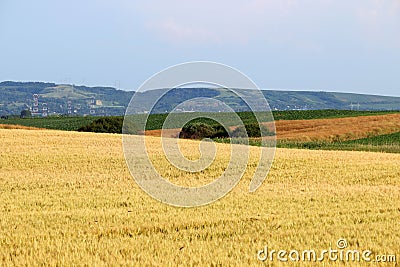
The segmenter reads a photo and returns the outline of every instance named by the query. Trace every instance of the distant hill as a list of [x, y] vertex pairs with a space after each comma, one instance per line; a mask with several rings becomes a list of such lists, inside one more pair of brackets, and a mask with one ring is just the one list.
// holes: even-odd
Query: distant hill
[[[17, 82], [8, 81], [0, 83], [0, 115], [20, 114], [21, 110], [28, 109], [35, 111], [34, 93], [38, 95], [37, 108], [37, 115], [41, 115], [44, 111], [49, 114], [90, 115], [123, 115], [128, 104], [134, 92], [121, 90], [110, 87], [92, 87], [50, 83], [34, 82]], [[400, 110], [400, 97], [396, 97], [330, 92], [264, 90], [263, 92], [273, 110], [307, 110], [330, 109], [389, 110]], [[221, 89], [201, 88], [181, 88], [177, 90], [170, 90], [154, 108], [153, 113], [161, 113], [170, 111], [176, 104], [194, 97], [209, 97], [221, 100], [230, 105], [235, 111], [244, 111], [248, 110], [247, 106], [239, 99]], [[151, 109], [149, 100], [156, 91], [148, 91], [137, 95], [141, 104], [134, 109], [138, 112], [147, 112]], [[241, 94], [257, 97], [252, 90], [240, 90]], [[191, 109], [189, 104], [186, 109]], [[210, 111], [219, 111], [213, 110], [210, 106]]]
[[133, 93], [109, 87], [92, 87], [68, 85], [59, 85], [52, 83], [26, 82], [2, 82], [0, 85], [0, 115], [20, 114], [20, 111], [24, 109], [33, 109], [34, 105], [34, 94], [38, 94], [38, 111], [39, 115], [43, 113], [43, 107], [48, 108], [48, 114], [65, 114], [86, 115], [90, 114], [95, 115], [119, 115], [124, 114], [126, 108]]
[[400, 110], [400, 97], [383, 96], [348, 93], [327, 92], [319, 91], [321, 92], [307, 91], [274, 91], [263, 91], [265, 96], [269, 101], [273, 109], [283, 110], [292, 109], [309, 109], [313, 110], [324, 109], [333, 109], [376, 110]]

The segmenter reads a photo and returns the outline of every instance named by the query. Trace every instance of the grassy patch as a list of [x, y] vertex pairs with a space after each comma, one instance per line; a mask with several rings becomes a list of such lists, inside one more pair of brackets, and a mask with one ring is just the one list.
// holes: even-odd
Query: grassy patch
[[345, 141], [340, 142], [318, 141], [303, 142], [301, 141], [292, 141], [282, 140], [278, 141], [277, 146], [283, 148], [317, 149], [330, 150], [338, 150], [361, 151], [379, 152], [396, 153], [400, 153], [400, 132], [396, 132], [391, 134], [379, 135], [371, 137]]

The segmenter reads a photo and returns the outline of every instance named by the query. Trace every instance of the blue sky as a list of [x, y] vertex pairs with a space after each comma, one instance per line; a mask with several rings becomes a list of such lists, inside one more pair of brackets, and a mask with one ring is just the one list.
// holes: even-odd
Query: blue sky
[[155, 73], [172, 65], [195, 60], [216, 61], [237, 68], [254, 80], [259, 87], [266, 89], [316, 90], [350, 92], [400, 96], [400, 0], [242, 0], [204, 0], [200, 1], [156, 0], [143, 1], [113, 0], [62, 1], [46, 0], [25, 1], [19, 0], [0, 0], [0, 80], [35, 81], [44, 81], [90, 85], [108, 85], [130, 90], [135, 90], [148, 78]]

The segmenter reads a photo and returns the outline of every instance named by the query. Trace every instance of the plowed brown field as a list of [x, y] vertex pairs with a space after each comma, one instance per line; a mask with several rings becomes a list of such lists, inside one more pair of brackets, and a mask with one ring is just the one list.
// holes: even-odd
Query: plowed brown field
[[[275, 121], [275, 124], [277, 132], [277, 138], [280, 140], [295, 140], [300, 141], [323, 140], [350, 140], [383, 134], [387, 134], [400, 131], [400, 114], [387, 114], [389, 115], [367, 116], [351, 117], [345, 118], [323, 119], [301, 120], [281, 120]], [[163, 131], [165, 137], [177, 137], [179, 133], [180, 129], [167, 129]], [[146, 131], [146, 135], [153, 136], [161, 136], [161, 130], [153, 130], [149, 131]]]

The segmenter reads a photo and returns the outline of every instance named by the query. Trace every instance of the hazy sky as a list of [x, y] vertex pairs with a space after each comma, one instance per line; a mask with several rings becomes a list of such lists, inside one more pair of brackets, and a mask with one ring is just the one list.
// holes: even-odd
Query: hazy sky
[[265, 89], [272, 88], [356, 92], [400, 96], [400, 0], [204, 0], [151, 0], [147, 1], [115, 0], [58, 1], [52, 0], [0, 0], [0, 80], [35, 81], [44, 81], [90, 85], [109, 85], [131, 90], [135, 90], [151, 75], [171, 65], [194, 60], [216, 61], [237, 68], [253, 79], [258, 86]]

